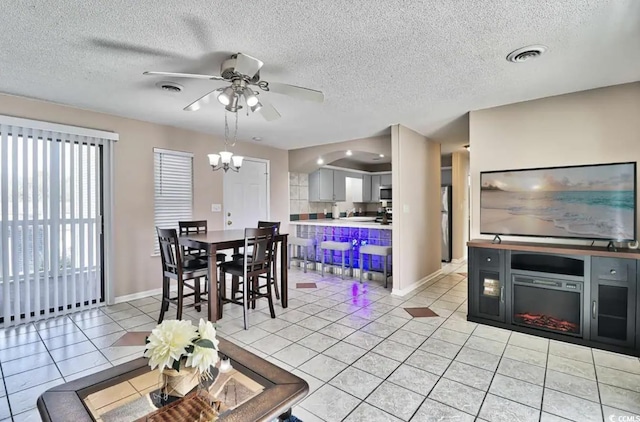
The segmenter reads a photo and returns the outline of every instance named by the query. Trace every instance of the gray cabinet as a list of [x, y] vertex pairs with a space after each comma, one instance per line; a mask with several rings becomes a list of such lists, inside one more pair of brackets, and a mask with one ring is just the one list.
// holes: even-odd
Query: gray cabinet
[[505, 289], [504, 250], [477, 248], [469, 248], [469, 255], [471, 262], [470, 268], [471, 272], [469, 280], [469, 290], [471, 294], [469, 298], [471, 309], [471, 313], [475, 316], [500, 322], [505, 322], [506, 318], [505, 305]]
[[380, 185], [385, 186], [391, 186], [392, 184], [392, 175], [390, 174], [384, 174], [380, 175], [381, 178]]
[[635, 346], [636, 314], [636, 269], [637, 261], [632, 259], [626, 259], [595, 257], [592, 259], [591, 282], [591, 301], [590, 305], [591, 327], [591, 340], [609, 344], [617, 345], [631, 348]]
[[346, 173], [341, 171], [329, 169], [320, 169], [317, 171], [309, 174], [309, 202], [323, 202], [346, 201]]
[[379, 202], [380, 200], [380, 194], [379, 190], [381, 183], [381, 176], [379, 175], [372, 175], [371, 178], [371, 202]]
[[372, 176], [367, 174], [366, 174], [364, 175], [363, 176], [363, 182], [362, 186], [363, 192], [362, 194], [363, 202], [367, 203], [372, 202]]
[[342, 171], [337, 170], [333, 170], [333, 201], [341, 202], [346, 201], [346, 177], [347, 173]]
[[333, 201], [334, 182], [333, 175], [333, 170], [327, 169], [320, 169], [317, 171], [309, 174], [309, 202], [329, 202]]

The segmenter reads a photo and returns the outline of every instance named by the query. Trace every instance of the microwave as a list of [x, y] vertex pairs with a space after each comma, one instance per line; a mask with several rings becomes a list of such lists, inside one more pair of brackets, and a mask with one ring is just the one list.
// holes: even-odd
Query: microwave
[[392, 200], [392, 187], [391, 185], [387, 185], [385, 186], [380, 186], [380, 192], [379, 199], [382, 201], [388, 201]]

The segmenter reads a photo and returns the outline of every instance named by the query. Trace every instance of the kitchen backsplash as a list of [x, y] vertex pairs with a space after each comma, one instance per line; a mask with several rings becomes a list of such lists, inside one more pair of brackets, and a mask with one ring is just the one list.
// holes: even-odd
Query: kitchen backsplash
[[[289, 173], [290, 207], [290, 221], [313, 219], [317, 219], [332, 218], [332, 202], [309, 202], [308, 187], [308, 174], [304, 173]], [[346, 212], [355, 207], [357, 212], [362, 209], [362, 214], [369, 215], [377, 215], [378, 208], [378, 204], [350, 204], [338, 202], [338, 206], [342, 217], [346, 216]]]

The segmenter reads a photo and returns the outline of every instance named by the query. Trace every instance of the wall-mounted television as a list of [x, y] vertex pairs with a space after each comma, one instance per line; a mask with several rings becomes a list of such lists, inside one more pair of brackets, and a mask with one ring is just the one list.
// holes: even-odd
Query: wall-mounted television
[[636, 239], [636, 162], [527, 169], [481, 172], [480, 215], [480, 234], [565, 238], [576, 238], [592, 240], [629, 241]]

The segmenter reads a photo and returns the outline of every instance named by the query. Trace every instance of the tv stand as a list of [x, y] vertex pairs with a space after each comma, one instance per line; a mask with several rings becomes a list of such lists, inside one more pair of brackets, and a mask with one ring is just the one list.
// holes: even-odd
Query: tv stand
[[640, 357], [640, 250], [616, 247], [611, 242], [607, 247], [599, 246], [500, 241], [486, 239], [468, 241], [468, 321], [557, 340]]
[[493, 244], [501, 244], [502, 242], [502, 240], [499, 235], [495, 235], [494, 239], [492, 241]]

